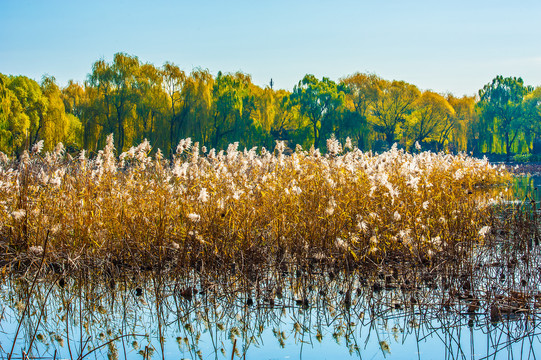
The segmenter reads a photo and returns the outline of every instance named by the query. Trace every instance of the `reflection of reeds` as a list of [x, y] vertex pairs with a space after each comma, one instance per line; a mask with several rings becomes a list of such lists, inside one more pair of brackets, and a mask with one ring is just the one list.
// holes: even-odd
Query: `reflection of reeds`
[[[0, 162], [0, 230], [5, 264], [15, 261], [24, 270], [28, 256], [40, 251], [39, 246], [46, 229], [51, 229], [48, 264], [54, 271], [68, 267], [72, 273], [90, 268], [99, 269], [178, 270], [234, 269], [256, 277], [262, 267], [277, 266], [284, 262], [298, 262], [300, 272], [323, 263], [350, 269], [388, 262], [407, 262], [413, 264], [433, 264], [451, 258], [463, 257], [489, 230], [486, 220], [493, 200], [480, 190], [509, 178], [505, 170], [463, 155], [448, 155], [426, 152], [414, 155], [395, 148], [379, 155], [353, 150], [323, 155], [317, 150], [305, 151], [299, 148], [291, 156], [285, 156], [279, 143], [274, 153], [252, 150], [238, 151], [234, 144], [226, 152], [204, 151], [188, 140], [183, 140], [172, 160], [164, 160], [158, 152], [153, 158], [149, 156], [150, 146], [147, 141], [116, 158], [111, 137], [106, 147], [93, 159], [86, 158], [83, 152], [76, 160], [65, 154], [61, 145], [51, 154], [27, 153], [18, 160]], [[329, 148], [341, 149], [338, 143]]]
[[[263, 298], [255, 297], [253, 306], [247, 306], [244, 301], [246, 290], [236, 279], [229, 279], [226, 293], [222, 287], [187, 300], [174, 291], [177, 281], [171, 280], [148, 294], [159, 294], [160, 300], [151, 296], [143, 303], [140, 298], [133, 296], [133, 289], [140, 281], [133, 283], [126, 278], [115, 296], [116, 302], [111, 302], [112, 291], [104, 284], [85, 282], [84, 289], [75, 288], [62, 296], [59, 289], [45, 306], [53, 312], [60, 306], [58, 299], [72, 298], [72, 306], [69, 311], [78, 313], [91, 324], [85, 331], [84, 344], [71, 340], [75, 348], [91, 346], [90, 352], [73, 353], [71, 358], [83, 358], [90, 353], [118, 349], [124, 339], [134, 342], [144, 358], [149, 358], [150, 349], [163, 349], [164, 338], [176, 337], [181, 350], [189, 353], [196, 358], [209, 352], [231, 354], [230, 349], [236, 349], [241, 357], [258, 341], [265, 329], [273, 329], [277, 341], [284, 346], [287, 339], [293, 339], [299, 348], [315, 341], [335, 341], [355, 353], [361, 351], [367, 339], [376, 339], [383, 352], [392, 351], [393, 344], [399, 343], [412, 336], [419, 341], [442, 336], [452, 359], [466, 356], [462, 333], [467, 323], [472, 328], [484, 329], [493, 342], [487, 353], [508, 348], [513, 342], [527, 341], [539, 331], [534, 322], [538, 315], [534, 312], [490, 325], [489, 315], [485, 313], [462, 315], [462, 307], [469, 301], [457, 299], [456, 305], [446, 310], [438, 307], [445, 292], [441, 290], [435, 291], [423, 288], [407, 293], [399, 289], [382, 290], [375, 293], [371, 287], [358, 287], [358, 274], [340, 274], [331, 282], [324, 274], [321, 279], [314, 278], [312, 289], [305, 291], [312, 305], [309, 309], [296, 305], [295, 298], [303, 283], [301, 279], [277, 277], [267, 283], [269, 287], [283, 286], [283, 299], [276, 299], [273, 307], [266, 306]], [[108, 328], [149, 334], [148, 338], [108, 331], [100, 338], [100, 332]], [[202, 334], [208, 332], [213, 336], [213, 349], [203, 347], [200, 341]], [[64, 326], [64, 320], [52, 317], [43, 325], [47, 329]], [[340, 302], [345, 298], [344, 289], [354, 286], [350, 307]], [[78, 302], [70, 294], [78, 296], [93, 293], [97, 295], [88, 303]], [[75, 332], [79, 324], [71, 316], [69, 331]], [[155, 304], [161, 304], [163, 316], [157, 317]], [[107, 311], [100, 313], [94, 310], [96, 306], [108, 306]], [[418, 299], [415, 304], [408, 300], [414, 296]], [[118, 292], [131, 295], [118, 297]], [[402, 305], [399, 310], [395, 305], [397, 301]], [[325, 295], [319, 289], [324, 285]], [[117, 315], [126, 314], [122, 319]]]
[[[431, 267], [410, 263], [389, 262], [377, 264], [374, 268], [338, 269], [332, 264], [306, 266], [284, 261], [280, 268], [270, 267], [262, 270], [255, 276], [249, 272], [227, 272], [211, 271], [174, 274], [166, 270], [162, 272], [119, 273], [114, 275], [114, 287], [108, 273], [95, 272], [51, 286], [51, 282], [36, 282], [36, 289], [30, 291], [32, 282], [14, 279], [9, 285], [7, 295], [13, 304], [29, 298], [28, 313], [20, 315], [33, 324], [27, 327], [28, 335], [40, 328], [39, 334], [54, 333], [65, 345], [51, 341], [60, 351], [72, 346], [72, 359], [114, 350], [129, 358], [134, 351], [149, 359], [153, 348], [163, 359], [168, 338], [177, 338], [178, 350], [195, 358], [223, 354], [228, 359], [234, 350], [240, 358], [257, 346], [265, 332], [272, 331], [279, 346], [294, 342], [298, 352], [316, 342], [334, 341], [358, 356], [369, 341], [375, 341], [383, 355], [411, 337], [418, 341], [443, 341], [448, 359], [462, 358], [482, 350], [467, 347], [464, 341], [470, 332], [485, 332], [487, 337], [486, 354], [491, 356], [500, 351], [512, 351], [514, 344], [521, 344], [518, 357], [529, 356], [539, 335], [539, 303], [541, 296], [539, 272], [540, 251], [535, 244], [522, 238], [527, 234], [534, 236], [533, 222], [524, 220], [523, 210], [512, 205], [501, 208], [488, 220], [494, 230], [486, 235], [484, 245], [468, 248], [468, 257], [455, 261], [451, 259]], [[26, 348], [30, 354], [45, 353], [36, 344]], [[40, 313], [46, 314], [41, 325], [38, 319]], [[51, 296], [42, 296], [46, 291], [51, 291]], [[61, 316], [53, 316], [60, 309]]]
[[[22, 310], [21, 319], [18, 323], [17, 328], [15, 332], [13, 341], [11, 349], [8, 356], [8, 360], [11, 360], [13, 353], [16, 341], [20, 331], [23, 321], [26, 317], [29, 309], [31, 298], [32, 296], [44, 262], [46, 254], [49, 236], [49, 231], [47, 233], [44, 244], [42, 250], [41, 259], [38, 270], [34, 276], [29, 292], [26, 296], [24, 308]], [[36, 328], [32, 337], [31, 336], [30, 349], [34, 340], [40, 322], [43, 316], [40, 314]], [[23, 351], [23, 357], [26, 357], [26, 353], [25, 355]], [[47, 292], [48, 295], [51, 292]]]

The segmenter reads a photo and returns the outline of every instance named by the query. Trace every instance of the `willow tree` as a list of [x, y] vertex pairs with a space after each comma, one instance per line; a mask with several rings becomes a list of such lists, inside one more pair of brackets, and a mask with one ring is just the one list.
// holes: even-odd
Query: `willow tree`
[[186, 118], [186, 113], [188, 110], [188, 104], [183, 99], [183, 91], [186, 81], [186, 74], [176, 65], [172, 63], [166, 62], [163, 66], [161, 70], [162, 81], [163, 87], [167, 95], [169, 105], [167, 118], [169, 123], [169, 142], [167, 152], [171, 153], [176, 142], [178, 142], [181, 129]]
[[137, 79], [137, 74], [140, 65], [137, 57], [128, 55], [123, 53], [117, 53], [111, 66], [113, 91], [112, 102], [116, 116], [116, 123], [118, 132], [117, 141], [117, 148], [121, 153], [124, 149], [124, 144], [126, 140], [126, 130], [129, 114], [133, 110], [134, 102], [134, 93], [133, 88]]
[[278, 90], [276, 91], [272, 91], [274, 102], [274, 116], [273, 116], [268, 129], [273, 141], [267, 145], [271, 148], [274, 146], [276, 140], [281, 141], [286, 141], [290, 142], [294, 140], [296, 134], [305, 124], [299, 121], [301, 117], [299, 114], [299, 107], [292, 103], [290, 95], [292, 94], [285, 90]]
[[224, 74], [219, 72], [214, 82], [212, 93], [213, 102], [210, 126], [211, 136], [211, 147], [216, 148], [221, 144], [231, 143], [233, 139], [229, 136], [242, 130], [242, 118], [245, 102], [245, 97], [248, 95], [249, 89], [250, 78], [242, 73], [230, 74]]
[[443, 144], [453, 126], [453, 122], [454, 110], [443, 96], [431, 91], [424, 91], [420, 97], [414, 102], [414, 110], [408, 118], [407, 125], [407, 132], [411, 141], [408, 145], [412, 145], [416, 142], [420, 143], [431, 142], [437, 143], [438, 145], [443, 146]]
[[166, 93], [163, 91], [161, 71], [151, 64], [146, 63], [141, 65], [137, 72], [133, 90], [134, 117], [132, 132], [132, 145], [135, 143], [140, 143], [145, 139], [149, 140], [152, 145], [159, 148], [165, 148], [167, 142], [167, 122], [164, 118], [168, 107]]
[[256, 99], [259, 112], [258, 122], [260, 127], [260, 132], [262, 136], [258, 145], [267, 147], [271, 147], [274, 142], [272, 132], [274, 121], [277, 117], [277, 107], [279, 99], [278, 98], [275, 91], [269, 86], [259, 90], [258, 95]]
[[8, 118], [11, 112], [11, 100], [8, 96], [8, 90], [5, 85], [5, 77], [0, 72], [0, 151], [5, 152], [9, 152], [11, 147], [9, 143], [12, 137], [11, 131], [9, 131], [9, 122]]
[[14, 92], [10, 89], [10, 85], [12, 78], [0, 74], [0, 151], [11, 155], [20, 153], [25, 145], [28, 141], [28, 134], [30, 127], [30, 118], [25, 112], [21, 103]]
[[112, 78], [113, 74], [110, 65], [102, 59], [95, 62], [92, 67], [92, 71], [88, 76], [88, 88], [85, 90], [89, 100], [88, 116], [88, 122], [85, 122], [85, 136], [84, 143], [86, 148], [94, 150], [102, 144], [103, 144], [107, 135], [115, 132], [115, 126], [112, 108], [112, 99], [113, 93]]
[[541, 152], [541, 87], [537, 87], [531, 92], [525, 96], [523, 101], [526, 118], [524, 129], [526, 137], [529, 143], [529, 149], [530, 153], [537, 153]]
[[[243, 98], [242, 112], [238, 129], [240, 129], [236, 136], [241, 147], [251, 148], [255, 146], [259, 146], [267, 141], [269, 137], [269, 132], [267, 129], [269, 118], [273, 112], [273, 103], [268, 101], [272, 91], [270, 88], [264, 89], [254, 84], [249, 76], [244, 82], [246, 86]], [[241, 75], [247, 76], [245, 73]]]
[[293, 105], [299, 105], [300, 114], [308, 119], [311, 124], [313, 132], [313, 145], [315, 148], [319, 147], [321, 131], [324, 126], [322, 122], [331, 117], [333, 112], [337, 110], [344, 102], [344, 92], [342, 88], [338, 86], [335, 82], [326, 77], [319, 80], [313, 75], [307, 74], [294, 88], [290, 98]]
[[370, 112], [368, 119], [374, 130], [384, 135], [386, 142], [390, 146], [396, 141], [398, 132], [400, 128], [414, 109], [414, 104], [420, 95], [420, 92], [416, 86], [402, 81], [389, 81], [378, 78], [375, 84], [377, 95]]
[[475, 96], [464, 96], [459, 98], [449, 94], [445, 97], [453, 109], [453, 115], [448, 126], [447, 125], [446, 130], [449, 129], [449, 135], [455, 151], [469, 151], [478, 152], [479, 148], [479, 139], [480, 133], [478, 123], [478, 114], [476, 111], [476, 100]]
[[182, 90], [181, 96], [182, 100], [182, 125], [179, 129], [179, 133], [175, 133], [175, 144], [182, 137], [190, 137], [196, 141], [208, 145], [211, 143], [212, 129], [212, 123], [214, 79], [207, 69], [194, 69], [187, 78]]
[[38, 135], [41, 140], [44, 140], [45, 148], [47, 150], [51, 150], [60, 142], [65, 142], [65, 138], [69, 131], [70, 121], [66, 113], [62, 96], [60, 89], [56, 83], [54, 77], [46, 77], [43, 78], [41, 85], [43, 95], [47, 100], [48, 105], [46, 109], [43, 113], [41, 119], [40, 133]]
[[368, 119], [370, 112], [373, 108], [378, 96], [378, 85], [382, 80], [374, 74], [355, 73], [341, 80], [341, 83], [347, 88], [346, 95], [346, 106], [354, 112], [357, 116], [350, 116], [349, 132], [349, 136], [357, 142], [358, 149], [366, 148], [368, 144], [371, 132], [368, 126]]
[[97, 89], [98, 99], [99, 103], [95, 104], [101, 111], [105, 118], [105, 122], [98, 123], [104, 128], [105, 132], [100, 138], [104, 138], [108, 133], [113, 132], [115, 136], [115, 144], [118, 151], [123, 151], [126, 139], [126, 130], [129, 118], [133, 110], [135, 94], [134, 90], [140, 65], [138, 58], [122, 53], [118, 53], [114, 55], [113, 63], [109, 64], [102, 60], [97, 61], [93, 66], [93, 70], [89, 77], [89, 84]]
[[501, 75], [494, 78], [491, 83], [485, 85], [479, 92], [480, 100], [478, 104], [481, 110], [482, 116], [485, 120], [491, 124], [492, 131], [500, 138], [504, 146], [504, 151], [509, 160], [512, 150], [512, 148], [524, 126], [526, 115], [523, 105], [523, 100], [526, 95], [533, 90], [531, 86], [524, 86], [522, 78], [510, 77], [505, 78]]
[[35, 81], [24, 76], [17, 76], [12, 78], [7, 87], [11, 90], [13, 94], [17, 99], [25, 116], [18, 119], [28, 121], [28, 125], [24, 124], [23, 127], [25, 133], [22, 137], [27, 145], [31, 145], [38, 141], [40, 132], [43, 125], [43, 118], [48, 106], [48, 100], [43, 94], [40, 85]]

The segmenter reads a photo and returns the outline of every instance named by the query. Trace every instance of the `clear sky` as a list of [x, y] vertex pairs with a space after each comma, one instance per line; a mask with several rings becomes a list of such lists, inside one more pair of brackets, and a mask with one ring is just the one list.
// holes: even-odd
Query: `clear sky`
[[229, 0], [225, 1], [99, 0], [90, 1], [66, 0], [0, 0], [0, 72], [6, 74], [23, 74], [39, 81], [44, 74], [55, 76], [61, 87], [70, 79], [81, 82], [85, 80], [94, 62], [101, 58], [111, 62], [116, 51], [138, 56], [141, 61], [160, 66], [169, 60], [188, 72], [197, 67], [206, 68], [213, 73], [242, 71], [251, 75], [254, 83], [264, 87], [273, 78], [276, 88], [291, 89], [307, 73], [329, 77], [334, 80], [356, 72], [371, 72], [387, 79], [405, 80], [421, 88], [461, 95], [473, 95], [496, 75], [521, 76], [528, 85], [541, 86], [541, 0], [469, 0], [449, 1], [381, 0], [333, 1], [303, 0], [251, 1]]

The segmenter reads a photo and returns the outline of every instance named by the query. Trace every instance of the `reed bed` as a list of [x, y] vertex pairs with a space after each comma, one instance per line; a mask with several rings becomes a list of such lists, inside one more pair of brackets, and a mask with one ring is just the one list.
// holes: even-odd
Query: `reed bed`
[[416, 264], [434, 264], [446, 259], [461, 259], [482, 242], [490, 231], [490, 213], [502, 194], [484, 191], [489, 187], [507, 182], [511, 178], [505, 168], [462, 154], [455, 155], [427, 152], [411, 154], [395, 147], [381, 154], [367, 153], [332, 139], [327, 140], [327, 154], [316, 149], [304, 150], [299, 146], [287, 156], [284, 143], [278, 142], [273, 152], [263, 149], [238, 150], [238, 144], [231, 144], [226, 151], [207, 150], [189, 139], [181, 140], [172, 159], [165, 159], [159, 150], [151, 153], [151, 146], [147, 141], [116, 157], [111, 134], [104, 149], [89, 159], [83, 150], [76, 158], [66, 154], [61, 143], [54, 151], [42, 154], [40, 143], [17, 159], [9, 159], [0, 153], [0, 242], [3, 264], [24, 268], [36, 263], [45, 251], [48, 266], [80, 269], [112, 267], [144, 270], [161, 269], [230, 269], [251, 272], [292, 263], [307, 267], [317, 264], [327, 264], [350, 269], [397, 261]]

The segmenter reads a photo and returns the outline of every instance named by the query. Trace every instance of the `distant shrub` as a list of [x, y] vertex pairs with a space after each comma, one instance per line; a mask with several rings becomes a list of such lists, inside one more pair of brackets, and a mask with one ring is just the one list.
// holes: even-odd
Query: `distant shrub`
[[541, 160], [541, 155], [537, 154], [517, 154], [513, 156], [513, 161], [516, 162], [520, 163], [535, 162], [540, 162]]

